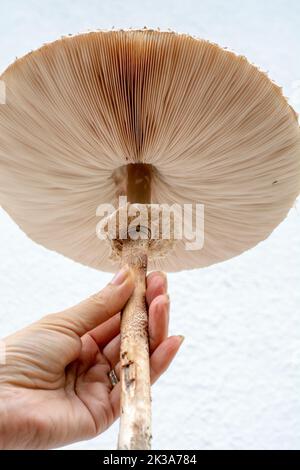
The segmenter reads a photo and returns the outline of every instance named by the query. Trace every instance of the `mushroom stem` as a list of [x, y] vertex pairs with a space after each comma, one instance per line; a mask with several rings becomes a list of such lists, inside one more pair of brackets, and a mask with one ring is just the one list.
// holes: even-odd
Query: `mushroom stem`
[[151, 202], [151, 178], [152, 166], [148, 164], [137, 163], [139, 164], [131, 164], [127, 165], [127, 196], [128, 202], [134, 203], [147, 204]]
[[121, 328], [121, 416], [118, 449], [126, 450], [151, 449], [151, 402], [148, 327], [148, 315], [145, 298], [147, 263], [147, 240], [126, 240], [123, 247], [122, 263], [130, 266], [134, 273], [136, 282], [133, 294], [127, 303], [122, 313]]
[[[147, 256], [149, 240], [140, 238], [136, 240], [129, 238], [123, 241], [122, 256], [122, 264], [130, 265], [135, 277], [135, 288], [122, 313], [121, 326], [121, 349], [120, 353], [121, 369], [121, 412], [118, 450], [147, 450], [151, 448], [151, 392], [149, 346], [148, 321], [148, 314], [145, 295], [146, 291]], [[128, 201], [134, 203], [148, 203], [151, 199], [151, 189], [150, 185], [151, 177], [149, 165], [136, 164], [127, 166], [127, 193]]]

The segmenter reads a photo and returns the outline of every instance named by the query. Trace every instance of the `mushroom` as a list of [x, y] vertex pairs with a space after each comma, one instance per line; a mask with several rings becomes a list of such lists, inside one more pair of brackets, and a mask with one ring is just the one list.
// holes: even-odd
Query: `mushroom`
[[[285, 217], [300, 191], [300, 138], [297, 116], [284, 97], [280, 88], [245, 58], [211, 43], [182, 34], [145, 30], [98, 31], [60, 39], [17, 60], [0, 76], [6, 87], [6, 104], [0, 106], [0, 203], [24, 231], [33, 240], [76, 261], [97, 269], [115, 271], [119, 263], [129, 264], [135, 273], [136, 287], [122, 314], [121, 335], [121, 419], [119, 441], [119, 449], [149, 449], [151, 437], [151, 418], [147, 311], [145, 301], [145, 277], [147, 268], [171, 271], [204, 267], [236, 256], [265, 239]], [[154, 218], [151, 208], [160, 204], [175, 205], [177, 209], [189, 203], [193, 215], [197, 204], [204, 204], [205, 234], [203, 247], [187, 251], [185, 238], [175, 237], [175, 221], [169, 239], [163, 239], [161, 228], [155, 240], [146, 223], [139, 224], [140, 237], [133, 239], [126, 229], [122, 237], [120, 221], [122, 213], [128, 223], [130, 209], [144, 209], [152, 222], [158, 224], [161, 211]], [[101, 203], [109, 203], [116, 207], [119, 196], [127, 196], [128, 202], [102, 220], [107, 240], [100, 240], [96, 230], [99, 220], [97, 209]], [[113, 217], [118, 225], [117, 237], [110, 236], [109, 224]]]

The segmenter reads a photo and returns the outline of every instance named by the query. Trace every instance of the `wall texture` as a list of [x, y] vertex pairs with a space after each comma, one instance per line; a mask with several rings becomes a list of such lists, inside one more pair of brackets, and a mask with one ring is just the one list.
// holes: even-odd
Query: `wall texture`
[[[300, 278], [299, 211], [296, 207], [269, 239], [238, 258], [206, 269], [169, 275], [172, 305], [171, 334], [185, 334], [186, 340], [178, 357], [168, 372], [153, 389], [154, 429], [154, 449], [300, 449], [300, 322], [299, 311], [300, 295], [299, 282]], [[95, 28], [159, 26], [193, 34], [212, 40], [246, 55], [282, 86], [296, 108], [300, 109], [299, 89], [300, 79], [299, 2], [291, 0], [204, 1], [188, 0], [175, 2], [159, 0], [91, 1], [66, 0], [62, 1], [12, 0], [8, 2], [1, 1], [0, 28], [0, 67], [2, 71], [14, 58], [61, 35]], [[109, 276], [78, 265], [31, 242], [0, 209], [0, 337], [12, 332], [50, 312], [60, 310], [95, 292], [109, 280]], [[70, 446], [76, 448], [115, 448], [117, 425], [95, 440]]]

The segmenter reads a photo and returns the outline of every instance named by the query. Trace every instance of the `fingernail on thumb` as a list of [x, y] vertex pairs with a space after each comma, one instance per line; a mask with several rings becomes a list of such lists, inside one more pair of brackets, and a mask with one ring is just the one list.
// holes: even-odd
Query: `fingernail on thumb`
[[125, 265], [127, 266], [122, 267], [121, 270], [116, 273], [111, 282], [111, 284], [116, 285], [121, 285], [127, 278], [129, 274], [130, 270], [129, 271], [129, 266]]

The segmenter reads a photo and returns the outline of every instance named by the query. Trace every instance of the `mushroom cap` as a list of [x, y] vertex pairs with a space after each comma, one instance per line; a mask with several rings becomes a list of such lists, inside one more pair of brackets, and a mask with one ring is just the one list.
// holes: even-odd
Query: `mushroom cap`
[[116, 203], [122, 182], [116, 180], [121, 168], [130, 163], [144, 163], [152, 165], [152, 203], [204, 204], [204, 245], [200, 251], [187, 250], [184, 241], [180, 239], [165, 257], [151, 260], [149, 268], [173, 271], [207, 266], [236, 256], [266, 238], [285, 217], [300, 191], [300, 137], [297, 116], [284, 97], [280, 88], [245, 58], [211, 43], [182, 34], [149, 30], [100, 31], [64, 38], [44, 46], [13, 63], [1, 76], [6, 86], [6, 105], [0, 105], [0, 203], [26, 234], [35, 241], [80, 263], [106, 271], [114, 271], [116, 267], [110, 259], [107, 244], [96, 236], [97, 217], [96, 210], [100, 203]]

